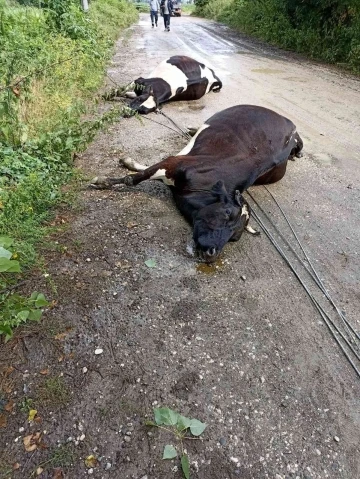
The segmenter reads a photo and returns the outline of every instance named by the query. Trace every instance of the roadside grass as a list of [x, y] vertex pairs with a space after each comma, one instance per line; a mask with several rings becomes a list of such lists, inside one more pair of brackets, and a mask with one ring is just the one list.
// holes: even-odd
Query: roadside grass
[[46, 379], [43, 384], [39, 386], [36, 397], [36, 402], [46, 407], [62, 407], [66, 405], [70, 400], [71, 396], [70, 390], [62, 376], [55, 376]]
[[[18, 261], [22, 269], [15, 271], [0, 269], [0, 334], [6, 333], [6, 339], [10, 338], [14, 328], [26, 320], [25, 305], [21, 312], [14, 302], [14, 291], [34, 265], [41, 271], [40, 248], [46, 248], [47, 237], [55, 228], [51, 223], [56, 209], [61, 206], [70, 210], [75, 207], [78, 185], [81, 180], [73, 165], [75, 153], [83, 150], [98, 130], [119, 117], [119, 113], [115, 108], [100, 116], [96, 114], [98, 98], [96, 93], [103, 82], [105, 66], [111, 56], [114, 42], [120, 31], [135, 21], [138, 15], [134, 6], [124, 0], [92, 0], [88, 14], [83, 13], [77, 0], [65, 0], [61, 2], [30, 0], [16, 2], [8, 0], [0, 0], [0, 237], [7, 237], [12, 239], [11, 262]], [[6, 318], [1, 314], [5, 310], [9, 311]]]

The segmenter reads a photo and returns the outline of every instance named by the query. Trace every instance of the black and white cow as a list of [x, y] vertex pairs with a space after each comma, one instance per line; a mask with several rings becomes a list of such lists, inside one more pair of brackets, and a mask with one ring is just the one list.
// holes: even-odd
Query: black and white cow
[[140, 77], [134, 81], [134, 91], [127, 92], [126, 96], [134, 99], [129, 105], [131, 109], [141, 114], [147, 114], [156, 110], [160, 104], [169, 101], [186, 101], [199, 99], [210, 91], [219, 92], [222, 87], [222, 83], [219, 78], [215, 75], [214, 71], [203, 64], [187, 56], [173, 56], [162, 62], [151, 72], [147, 78]]
[[197, 248], [204, 260], [209, 263], [214, 262], [227, 242], [239, 240], [244, 229], [252, 233], [256, 233], [248, 224], [250, 216], [250, 207], [241, 194], [252, 185], [273, 183], [281, 179], [285, 174], [288, 160], [300, 155], [303, 144], [294, 124], [288, 119], [266, 108], [250, 105], [239, 105], [221, 111], [214, 115], [201, 126], [185, 148], [175, 156], [171, 156], [148, 168], [132, 161], [126, 161], [125, 166], [139, 172], [122, 178], [93, 179], [93, 187], [98, 188], [109, 188], [116, 184], [136, 185], [148, 179], [161, 179], [171, 187], [177, 207], [193, 226], [193, 238]]

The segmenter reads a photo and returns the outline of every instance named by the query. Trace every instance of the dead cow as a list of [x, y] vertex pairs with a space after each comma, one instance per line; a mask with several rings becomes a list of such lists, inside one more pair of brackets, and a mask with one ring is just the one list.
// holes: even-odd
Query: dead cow
[[185, 148], [175, 156], [171, 156], [156, 164], [147, 168], [131, 160], [126, 162], [126, 166], [139, 172], [122, 178], [93, 179], [93, 186], [97, 188], [108, 188], [117, 184], [136, 185], [143, 181], [151, 179], [159, 179], [171, 187], [177, 207], [193, 226], [193, 238], [198, 251], [205, 262], [214, 262], [227, 242], [239, 240], [244, 229], [252, 233], [256, 233], [248, 224], [250, 216], [250, 207], [241, 194], [252, 185], [273, 183], [281, 179], [285, 174], [288, 160], [300, 155], [303, 144], [294, 124], [288, 119], [266, 108], [249, 105], [239, 105], [218, 112], [201, 126]]
[[141, 114], [147, 114], [156, 110], [160, 104], [169, 101], [186, 101], [199, 99], [210, 91], [218, 92], [222, 87], [222, 83], [219, 78], [215, 75], [214, 71], [203, 64], [187, 56], [173, 56], [162, 62], [151, 72], [147, 78], [140, 77], [134, 81], [134, 92], [126, 92], [126, 96], [135, 99], [128, 105], [131, 109]]

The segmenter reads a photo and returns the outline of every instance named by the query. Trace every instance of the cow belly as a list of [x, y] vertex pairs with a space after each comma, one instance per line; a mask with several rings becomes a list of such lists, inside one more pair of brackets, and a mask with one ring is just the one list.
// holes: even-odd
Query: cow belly
[[199, 99], [205, 95], [208, 91], [208, 83], [207, 79], [200, 79], [198, 83], [192, 85], [188, 85], [186, 90], [180, 93], [176, 94], [176, 96], [171, 100], [178, 101], [190, 101]]
[[171, 93], [169, 98], [175, 97], [176, 93], [179, 88], [187, 89], [187, 78], [185, 74], [177, 67], [173, 65], [166, 62], [162, 62], [147, 78], [159, 78], [165, 81], [169, 86]]

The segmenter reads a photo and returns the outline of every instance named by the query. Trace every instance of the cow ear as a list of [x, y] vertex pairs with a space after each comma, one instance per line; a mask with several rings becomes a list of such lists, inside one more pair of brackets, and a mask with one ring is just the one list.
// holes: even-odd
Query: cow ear
[[243, 206], [244, 202], [243, 196], [241, 194], [239, 190], [236, 190], [234, 195], [234, 199], [236, 204], [241, 207]]
[[225, 187], [223, 180], [219, 180], [218, 182], [214, 184], [212, 188], [212, 192], [216, 195], [220, 197], [220, 200], [222, 200], [226, 202], [228, 201], [228, 194]]

